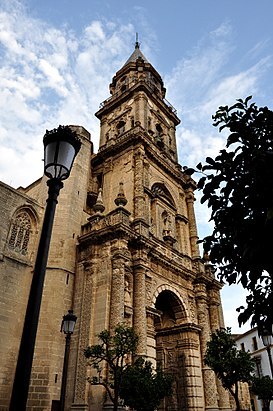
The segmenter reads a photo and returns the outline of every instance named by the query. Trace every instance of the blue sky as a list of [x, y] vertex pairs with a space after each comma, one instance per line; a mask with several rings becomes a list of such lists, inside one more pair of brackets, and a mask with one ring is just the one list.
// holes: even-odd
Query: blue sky
[[[136, 31], [138, 32], [142, 51], [162, 76], [167, 90], [167, 98], [177, 110], [182, 122], [177, 129], [177, 138], [180, 164], [193, 167], [207, 156], [214, 156], [224, 146], [225, 138], [212, 125], [211, 117], [220, 105], [232, 104], [237, 99], [252, 95], [257, 105], [273, 107], [273, 30], [272, 26], [273, 0], [221, 0], [156, 0], [137, 1], [127, 0], [0, 0], [0, 180], [15, 187], [27, 185], [41, 175], [43, 151], [42, 138], [46, 129], [51, 129], [61, 124], [79, 124], [90, 130], [96, 150], [98, 148], [99, 124], [94, 114], [98, 109], [99, 104], [109, 96], [108, 86], [114, 74], [124, 63], [133, 51]], [[243, 304], [244, 299], [241, 287], [225, 287], [222, 294], [226, 323], [234, 332], [238, 331], [236, 307]], [[196, 210], [200, 237], [209, 233], [209, 211], [199, 205], [197, 192]]]

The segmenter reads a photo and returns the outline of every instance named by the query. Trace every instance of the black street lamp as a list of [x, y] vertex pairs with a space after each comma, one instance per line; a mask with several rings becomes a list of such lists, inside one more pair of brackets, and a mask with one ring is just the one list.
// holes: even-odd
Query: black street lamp
[[261, 336], [263, 343], [263, 344], [266, 348], [268, 355], [270, 367], [272, 379], [273, 377], [273, 366], [271, 353], [272, 335], [268, 330], [264, 329], [261, 335]]
[[60, 403], [60, 411], [64, 411], [65, 401], [66, 388], [67, 378], [68, 362], [69, 358], [69, 354], [71, 335], [73, 334], [77, 318], [77, 316], [73, 314], [73, 310], [68, 310], [68, 314], [64, 315], [63, 318], [60, 331], [63, 332], [66, 336], [65, 350], [63, 367], [62, 378], [61, 390]]
[[58, 197], [60, 190], [63, 186], [62, 180], [68, 179], [75, 158], [80, 148], [81, 143], [74, 132], [67, 126], [61, 126], [50, 131], [46, 131], [43, 141], [44, 145], [44, 173], [50, 179], [47, 181], [48, 189], [48, 196], [41, 233], [32, 280], [21, 340], [10, 405], [9, 411], [24, 411], [26, 408], [29, 386], [32, 365], [41, 304], [44, 281], [54, 217]]

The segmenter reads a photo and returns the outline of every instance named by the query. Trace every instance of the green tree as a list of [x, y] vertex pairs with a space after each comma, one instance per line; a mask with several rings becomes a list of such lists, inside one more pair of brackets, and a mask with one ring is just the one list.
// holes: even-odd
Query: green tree
[[270, 409], [270, 403], [273, 399], [273, 380], [268, 376], [263, 376], [259, 378], [258, 377], [254, 377], [251, 385], [251, 392], [259, 397], [257, 398], [263, 400], [263, 411], [269, 411]]
[[[220, 280], [226, 281], [230, 284], [240, 282], [249, 293], [246, 300], [246, 307], [239, 307], [239, 325], [251, 319], [251, 326], [257, 324], [260, 334], [263, 328], [270, 329], [273, 322], [273, 287], [272, 283], [273, 273], [272, 245], [273, 235], [273, 112], [266, 107], [258, 108], [254, 103], [250, 104], [251, 96], [244, 101], [240, 99], [232, 107], [224, 106], [220, 107], [213, 118], [215, 126], [219, 127], [219, 131], [224, 130], [229, 133], [226, 146], [214, 159], [207, 157], [205, 164], [198, 163], [197, 169], [204, 174], [197, 185], [203, 192], [201, 203], [206, 202], [211, 209], [211, 219], [214, 223], [213, 233], [203, 239], [204, 252], [209, 253], [211, 262], [217, 266]], [[191, 174], [196, 170], [188, 169], [186, 173]]]
[[152, 363], [141, 358], [138, 358], [135, 363], [127, 368], [124, 373], [120, 392], [120, 396], [124, 401], [124, 405], [128, 406], [138, 411], [154, 411], [159, 406], [161, 401], [163, 398], [172, 394], [172, 385], [173, 379], [171, 375], [165, 374], [160, 368], [155, 372], [152, 367]]
[[230, 392], [236, 403], [236, 410], [240, 411], [239, 392], [239, 382], [250, 382], [252, 378], [252, 373], [254, 369], [254, 362], [251, 358], [250, 354], [246, 352], [237, 349], [236, 344], [231, 335], [230, 327], [226, 329], [221, 329], [212, 334], [211, 339], [207, 344], [207, 348], [205, 358], [205, 364], [209, 366], [215, 373], [222, 383], [223, 387]]
[[89, 363], [97, 372], [97, 376], [90, 378], [89, 381], [92, 385], [102, 385], [106, 390], [113, 404], [113, 410], [118, 411], [120, 389], [124, 373], [128, 365], [128, 358], [136, 352], [138, 341], [138, 337], [132, 328], [124, 325], [118, 325], [112, 334], [107, 330], [102, 331], [98, 336], [100, 342], [99, 344], [87, 347], [84, 352], [85, 357], [89, 359]]

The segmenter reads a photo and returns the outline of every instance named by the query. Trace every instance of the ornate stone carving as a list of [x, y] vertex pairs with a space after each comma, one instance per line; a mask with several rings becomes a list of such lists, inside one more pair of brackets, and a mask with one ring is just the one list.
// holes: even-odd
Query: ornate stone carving
[[196, 309], [194, 301], [191, 299], [190, 298], [189, 304], [189, 308], [190, 318], [192, 322], [196, 322], [197, 318], [196, 317]]
[[91, 316], [92, 296], [93, 271], [93, 267], [89, 265], [86, 271], [83, 267], [81, 269], [84, 276], [83, 294], [82, 301], [82, 307], [80, 321], [81, 321], [80, 330], [78, 353], [78, 360], [76, 372], [75, 387], [75, 394], [74, 403], [85, 403], [86, 399], [86, 359], [82, 353], [84, 349], [88, 346], [89, 342], [89, 336]]

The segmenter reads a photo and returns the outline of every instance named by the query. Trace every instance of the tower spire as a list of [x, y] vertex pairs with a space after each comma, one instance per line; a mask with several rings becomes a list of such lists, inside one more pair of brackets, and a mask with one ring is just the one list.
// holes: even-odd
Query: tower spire
[[139, 49], [140, 47], [140, 45], [138, 41], [138, 32], [136, 32], [136, 36], [135, 49]]

